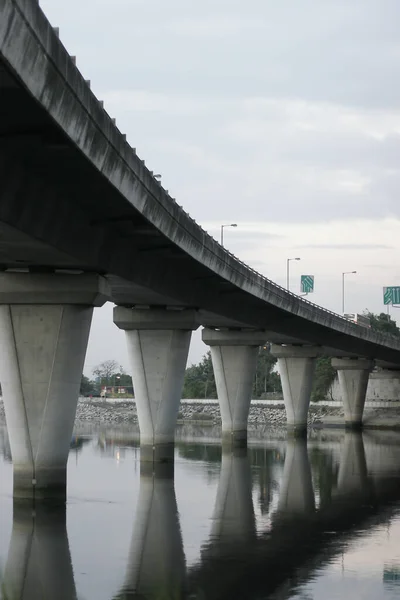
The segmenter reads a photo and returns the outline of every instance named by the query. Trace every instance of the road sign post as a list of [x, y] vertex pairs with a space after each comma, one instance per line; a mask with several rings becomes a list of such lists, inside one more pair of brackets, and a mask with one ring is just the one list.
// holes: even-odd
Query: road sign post
[[383, 299], [384, 305], [396, 305], [400, 304], [400, 286], [392, 286], [388, 287], [384, 287], [383, 290]]
[[301, 275], [301, 292], [306, 294], [311, 293], [314, 291], [314, 276], [312, 275]]

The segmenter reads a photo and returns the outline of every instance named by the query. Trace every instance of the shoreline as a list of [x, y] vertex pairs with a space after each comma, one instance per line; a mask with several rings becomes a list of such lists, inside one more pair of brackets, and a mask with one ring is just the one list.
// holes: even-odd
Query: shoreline
[[[74, 427], [87, 423], [96, 424], [129, 425], [138, 423], [136, 405], [134, 399], [112, 399], [88, 398], [80, 397], [78, 401]], [[217, 400], [182, 400], [179, 410], [177, 425], [192, 424], [199, 426], [219, 426], [221, 423], [220, 408]], [[286, 425], [286, 413], [283, 401], [263, 401], [257, 400], [251, 402], [249, 414], [248, 426], [282, 427]], [[365, 409], [364, 418], [364, 424], [366, 428], [400, 429], [400, 402], [368, 403]], [[344, 427], [344, 415], [342, 406], [338, 406], [337, 402], [311, 403], [308, 415], [308, 426], [316, 428]], [[5, 420], [4, 407], [2, 399], [0, 399], [0, 422]]]

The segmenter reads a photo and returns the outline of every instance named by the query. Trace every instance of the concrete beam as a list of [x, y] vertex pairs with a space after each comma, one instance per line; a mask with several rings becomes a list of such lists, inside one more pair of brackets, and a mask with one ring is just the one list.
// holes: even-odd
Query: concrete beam
[[202, 326], [208, 328], [219, 328], [223, 327], [230, 328], [244, 328], [248, 327], [248, 324], [237, 321], [223, 315], [216, 314], [209, 311], [199, 309], [199, 319]]
[[253, 384], [256, 368], [259, 347], [265, 343], [265, 333], [261, 331], [247, 330], [230, 331], [207, 329], [202, 329], [202, 338], [204, 343], [210, 346], [216, 384], [221, 413], [223, 438], [234, 443], [243, 444], [247, 443], [247, 424]]
[[190, 342], [192, 333], [198, 326], [197, 314], [194, 310], [134, 309], [115, 307], [114, 312], [114, 323], [121, 329], [125, 329], [128, 352], [130, 360], [140, 430], [141, 460], [156, 462], [173, 461], [174, 436]]
[[[204, 310], [199, 310], [199, 319], [202, 326], [208, 329], [214, 330], [212, 329], [220, 330], [224, 328], [232, 330], [236, 329], [243, 330], [254, 331], [254, 328], [250, 328], [249, 325], [244, 322], [236, 321], [226, 316], [217, 314]], [[307, 342], [303, 339], [296, 338], [269, 330], [265, 330], [265, 341], [270, 343], [285, 344], [299, 344], [303, 345]]]
[[388, 370], [400, 371], [400, 364], [398, 363], [391, 363], [386, 361], [376, 360], [375, 361], [375, 365], [383, 369]]
[[281, 378], [282, 387], [287, 417], [287, 424], [289, 429], [295, 434], [299, 434], [304, 433], [307, 429], [307, 418], [316, 363], [316, 359], [321, 351], [318, 347], [311, 346], [273, 345], [271, 347], [271, 352], [278, 360], [278, 367]]
[[169, 330], [192, 331], [198, 328], [199, 324], [196, 311], [191, 309], [146, 308], [134, 308], [132, 309], [119, 306], [114, 308], [114, 322], [117, 327], [126, 331], [141, 330], [153, 331], [164, 330]]
[[4, 272], [0, 274], [0, 305], [39, 305], [83, 305], [101, 307], [110, 297], [110, 290], [106, 279], [95, 274], [85, 273], [77, 275], [54, 273], [48, 274]]
[[368, 383], [370, 373], [374, 365], [374, 361], [366, 359], [354, 359], [332, 358], [332, 365], [338, 372], [339, 383], [342, 391], [345, 419], [346, 426], [352, 428], [361, 428], [362, 424], [362, 419], [365, 402]]
[[323, 346], [322, 348], [321, 346], [321, 355], [328, 356], [334, 358], [358, 358], [358, 356], [357, 355], [353, 353], [340, 350], [330, 347]]
[[14, 470], [14, 497], [31, 498], [66, 497], [66, 467], [93, 310], [91, 302], [99, 305], [106, 300], [107, 285], [103, 278], [90, 275], [35, 275], [2, 273], [1, 282], [4, 287], [0, 294], [0, 374]]

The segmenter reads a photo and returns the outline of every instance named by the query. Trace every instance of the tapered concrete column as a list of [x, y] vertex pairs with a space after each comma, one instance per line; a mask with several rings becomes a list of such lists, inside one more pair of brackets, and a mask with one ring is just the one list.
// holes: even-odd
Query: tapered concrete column
[[93, 310], [93, 306], [100, 306], [106, 301], [108, 291], [105, 280], [95, 275], [1, 273], [0, 278], [0, 375], [14, 470], [14, 497], [30, 498], [53, 497], [66, 498], [66, 467]]
[[338, 372], [338, 377], [343, 399], [343, 403], [346, 427], [355, 428], [361, 428], [369, 376], [374, 364], [373, 360], [364, 359], [332, 358], [332, 365]]
[[316, 359], [319, 353], [318, 347], [296, 346], [288, 345], [284, 346], [280, 345], [272, 344], [270, 353], [278, 359], [278, 367], [280, 375], [287, 417], [287, 426], [289, 430], [295, 434], [302, 434], [306, 432], [307, 428], [307, 419], [310, 400], [316, 363]]
[[247, 424], [252, 392], [253, 383], [256, 370], [259, 347], [266, 342], [265, 332], [259, 331], [227, 331], [205, 328], [202, 332], [202, 338], [204, 343], [210, 346], [212, 360], [222, 421], [222, 432], [224, 440], [240, 444], [247, 444]]
[[140, 430], [141, 460], [156, 461], [173, 461], [174, 436], [190, 342], [192, 331], [197, 329], [196, 310], [134, 309], [115, 307], [114, 312], [114, 323], [121, 329], [125, 330], [128, 352], [130, 360]]
[[139, 496], [134, 527], [123, 589], [118, 597], [159, 598], [160, 594], [166, 598], [183, 598], [185, 583], [185, 559], [174, 487], [174, 480], [170, 477], [158, 477], [141, 475]]
[[36, 504], [34, 508], [31, 504], [19, 503], [14, 509], [12, 534], [9, 548], [8, 557], [1, 586], [5, 598], [20, 600], [39, 598], [56, 598], [60, 600], [73, 600], [77, 598], [76, 593], [68, 541], [66, 527], [66, 512], [65, 505], [51, 508], [47, 507], [45, 503]]
[[313, 513], [315, 509], [315, 500], [312, 482], [311, 470], [307, 450], [307, 440], [299, 438], [289, 438], [286, 443], [286, 451], [284, 467], [280, 488], [278, 504], [278, 513], [280, 517], [289, 518]]

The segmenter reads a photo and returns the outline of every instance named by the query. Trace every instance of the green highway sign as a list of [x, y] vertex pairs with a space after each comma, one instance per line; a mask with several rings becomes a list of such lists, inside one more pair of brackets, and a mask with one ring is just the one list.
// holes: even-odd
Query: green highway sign
[[384, 305], [396, 304], [400, 304], [400, 286], [393, 286], [389, 287], [384, 287], [383, 290], [383, 297]]
[[314, 276], [312, 275], [301, 275], [301, 292], [306, 294], [311, 293], [314, 291]]

